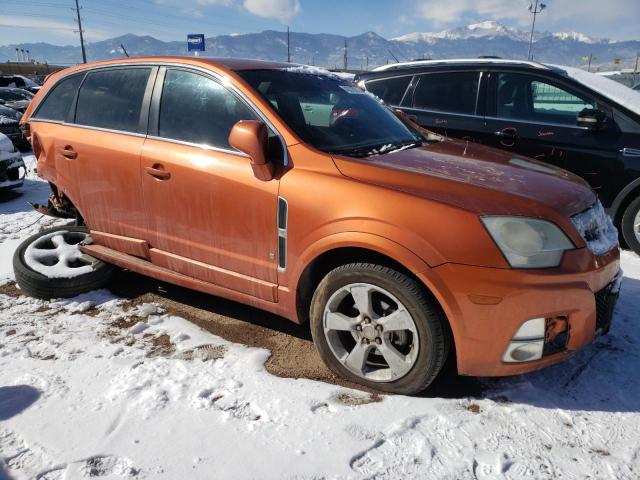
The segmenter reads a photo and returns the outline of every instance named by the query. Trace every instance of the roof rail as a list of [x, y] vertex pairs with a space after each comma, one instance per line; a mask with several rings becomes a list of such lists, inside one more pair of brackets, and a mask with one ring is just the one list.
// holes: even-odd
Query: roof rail
[[402, 68], [417, 68], [422, 66], [450, 64], [451, 65], [478, 64], [500, 64], [523, 65], [527, 65], [536, 68], [549, 70], [549, 67], [541, 63], [532, 61], [489, 58], [474, 58], [472, 59], [451, 59], [429, 60], [424, 60], [405, 62], [401, 62], [377, 67], [372, 70], [373, 72], [390, 70]]

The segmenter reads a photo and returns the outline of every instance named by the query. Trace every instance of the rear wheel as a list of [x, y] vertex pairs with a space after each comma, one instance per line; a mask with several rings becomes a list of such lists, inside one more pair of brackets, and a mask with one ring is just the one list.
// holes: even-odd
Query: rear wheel
[[404, 394], [413, 394], [424, 390], [435, 378], [445, 362], [449, 349], [449, 335], [442, 314], [416, 282], [402, 273], [380, 265], [359, 263], [341, 266], [333, 270], [321, 281], [313, 297], [310, 314], [312, 334], [317, 348], [324, 361], [331, 370], [348, 380], [379, 390]]
[[45, 299], [63, 297], [71, 297], [104, 286], [111, 278], [118, 268], [81, 252], [80, 244], [87, 240], [89, 234], [86, 227], [70, 226], [47, 229], [31, 236], [19, 245], [14, 254], [13, 261], [14, 272], [16, 280], [21, 289], [31, 296]]
[[631, 202], [626, 209], [623, 215], [621, 224], [622, 232], [624, 239], [627, 244], [636, 254], [640, 255], [640, 196]]

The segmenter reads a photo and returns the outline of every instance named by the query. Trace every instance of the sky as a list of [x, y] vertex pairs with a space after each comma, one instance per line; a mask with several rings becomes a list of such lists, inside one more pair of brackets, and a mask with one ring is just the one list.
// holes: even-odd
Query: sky
[[[222, 34], [258, 32], [266, 29], [285, 30], [288, 24], [293, 31], [315, 33], [330, 33], [350, 36], [373, 31], [387, 38], [418, 31], [438, 31], [484, 20], [496, 20], [508, 25], [524, 29], [530, 28], [532, 16], [528, 10], [529, 0], [232, 0], [79, 0], [84, 29], [87, 41], [97, 41], [129, 33], [152, 36], [165, 41], [186, 39], [186, 33], [204, 33], [207, 37]], [[619, 40], [640, 39], [640, 0], [546, 0], [547, 7], [537, 19], [536, 31], [577, 31], [592, 36]], [[0, 45], [28, 42], [44, 42], [61, 45], [77, 43], [74, 0], [0, 0]]]

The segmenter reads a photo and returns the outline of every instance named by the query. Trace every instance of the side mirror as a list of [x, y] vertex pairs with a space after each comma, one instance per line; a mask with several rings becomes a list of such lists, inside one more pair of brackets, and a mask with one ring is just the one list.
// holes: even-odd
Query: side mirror
[[252, 120], [241, 120], [234, 125], [229, 135], [228, 140], [229, 144], [234, 148], [248, 155], [251, 160], [251, 164], [255, 177], [263, 181], [268, 181], [274, 178], [274, 164], [267, 159], [268, 133], [268, 129], [264, 122]]
[[606, 114], [603, 111], [595, 109], [585, 108], [577, 114], [577, 125], [580, 127], [586, 128], [593, 131], [601, 129], [604, 124], [606, 118]]

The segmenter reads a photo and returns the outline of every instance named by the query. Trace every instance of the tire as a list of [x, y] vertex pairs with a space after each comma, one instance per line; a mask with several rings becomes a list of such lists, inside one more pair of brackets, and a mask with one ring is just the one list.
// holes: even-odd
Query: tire
[[[335, 268], [322, 279], [313, 296], [310, 308], [311, 331], [316, 348], [326, 365], [336, 374], [352, 382], [377, 390], [401, 394], [415, 394], [424, 390], [432, 383], [445, 363], [450, 347], [450, 335], [448, 325], [439, 307], [427, 295], [418, 283], [404, 274], [384, 266], [366, 263], [352, 263]], [[362, 312], [368, 309], [356, 307], [364, 298], [368, 299], [367, 304], [370, 315]], [[394, 357], [393, 353], [400, 353], [401, 362], [390, 362], [386, 359]], [[353, 367], [353, 363], [360, 365], [360, 357], [364, 357], [363, 368]], [[357, 348], [368, 352], [353, 356]], [[401, 323], [388, 323], [394, 319], [402, 318]], [[349, 357], [356, 358], [355, 362], [350, 362]]]
[[640, 233], [638, 224], [640, 221], [640, 196], [631, 202], [627, 207], [623, 215], [621, 223], [622, 234], [625, 241], [631, 250], [633, 250], [636, 254], [640, 255]]
[[[119, 268], [91, 257], [86, 257], [93, 261], [88, 268], [83, 268], [89, 272], [69, 278], [51, 278], [35, 270], [25, 258], [25, 253], [30, 246], [42, 244], [50, 234], [57, 232], [67, 232], [65, 236], [75, 233], [87, 234], [88, 230], [84, 227], [72, 226], [66, 226], [47, 229], [29, 237], [18, 246], [13, 257], [13, 265], [16, 281], [22, 290], [29, 295], [38, 298], [46, 299], [78, 296], [76, 295], [103, 287], [119, 269]], [[89, 263], [83, 263], [82, 267], [88, 267]], [[75, 238], [82, 238], [76, 234]], [[84, 258], [81, 262], [87, 262]], [[55, 253], [56, 249], [51, 251]]]

